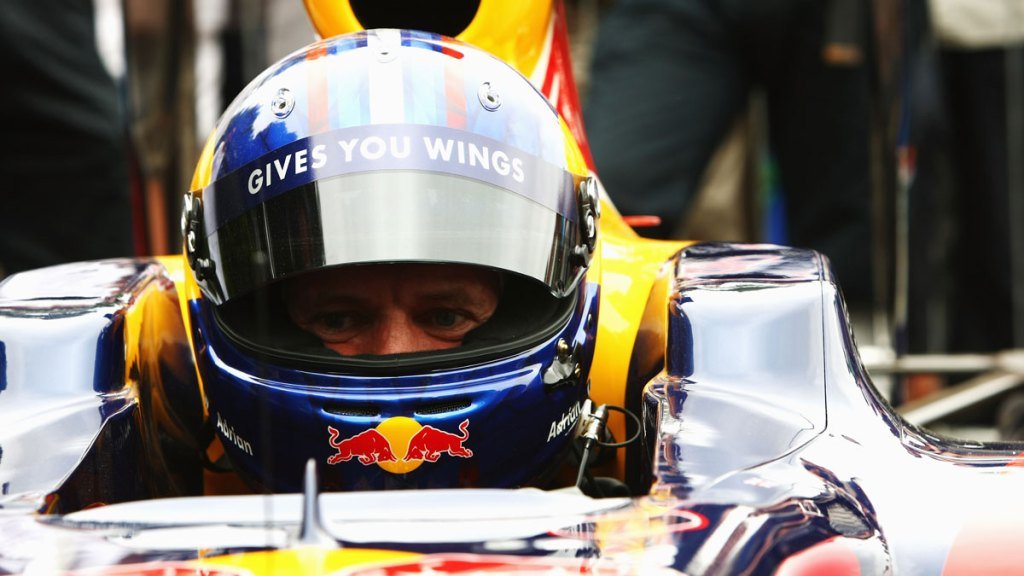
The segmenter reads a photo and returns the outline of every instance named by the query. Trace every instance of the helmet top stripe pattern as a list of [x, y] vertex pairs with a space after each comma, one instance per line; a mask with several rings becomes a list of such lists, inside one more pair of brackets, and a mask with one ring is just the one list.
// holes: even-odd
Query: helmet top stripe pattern
[[[328, 107], [328, 98], [327, 75], [314, 73], [307, 76], [308, 80], [307, 88], [309, 101], [308, 112], [309, 133], [323, 132], [331, 129], [330, 117]], [[308, 52], [307, 59], [312, 67], [320, 68], [324, 66], [324, 57], [327, 53], [327, 48], [323, 46]]]
[[[438, 35], [392, 31], [370, 31], [342, 39], [334, 38], [314, 44], [307, 51], [290, 56], [252, 83], [248, 97], [238, 99], [224, 115], [231, 120], [221, 125], [217, 135], [212, 174], [214, 180], [297, 139], [337, 129], [370, 124], [411, 123], [463, 129], [504, 142], [556, 165], [565, 166], [565, 150], [561, 134], [550, 132], [550, 122], [525, 123], [514, 120], [507, 108], [529, 101], [541, 104], [532, 113], [557, 115], [544, 99], [522, 92], [535, 89], [508, 76], [512, 71], [495, 73], [493, 68], [458, 65], [468, 54], [449, 47]], [[284, 87], [294, 96], [294, 112], [288, 117], [275, 116], [268, 105]], [[485, 109], [478, 101], [484, 83], [491, 86], [503, 103], [495, 110]], [[378, 52], [381, 45], [394, 50], [395, 61], [389, 61]], [[451, 56], [447, 58], [415, 57], [420, 50]], [[443, 90], [433, 81], [421, 82], [432, 77], [443, 83]], [[399, 55], [405, 45], [418, 49]], [[473, 54], [475, 59], [492, 57]], [[371, 45], [376, 49], [359, 51]]]
[[463, 73], [463, 67], [455, 65], [451, 62], [445, 61], [445, 92], [447, 107], [447, 123], [450, 128], [466, 129], [466, 88]]
[[369, 65], [368, 74], [370, 94], [369, 103], [371, 124], [398, 124], [406, 122], [404, 101], [405, 86], [402, 61], [395, 61], [398, 56], [397, 51], [401, 43], [398, 30], [382, 30], [370, 37], [369, 46], [377, 58]]

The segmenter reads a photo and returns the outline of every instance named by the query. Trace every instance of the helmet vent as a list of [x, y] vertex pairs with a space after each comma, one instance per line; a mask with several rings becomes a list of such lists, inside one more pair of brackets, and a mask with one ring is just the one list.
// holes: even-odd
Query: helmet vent
[[467, 399], [456, 399], [452, 400], [447, 400], [443, 402], [438, 402], [420, 405], [415, 411], [417, 415], [434, 415], [460, 411], [471, 407], [471, 402]]
[[379, 408], [371, 405], [350, 405], [332, 404], [324, 407], [324, 411], [335, 415], [351, 417], [375, 417], [379, 416], [381, 412]]

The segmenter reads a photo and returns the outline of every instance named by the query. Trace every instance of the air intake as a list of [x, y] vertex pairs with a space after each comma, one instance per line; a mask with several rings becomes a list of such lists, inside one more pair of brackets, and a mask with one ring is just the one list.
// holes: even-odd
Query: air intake
[[336, 415], [350, 417], [377, 417], [381, 413], [378, 407], [370, 405], [347, 405], [333, 404], [324, 407], [324, 411]]
[[467, 409], [471, 406], [471, 402], [467, 399], [454, 399], [428, 404], [419, 405], [416, 410], [416, 415], [434, 415], [460, 411]]

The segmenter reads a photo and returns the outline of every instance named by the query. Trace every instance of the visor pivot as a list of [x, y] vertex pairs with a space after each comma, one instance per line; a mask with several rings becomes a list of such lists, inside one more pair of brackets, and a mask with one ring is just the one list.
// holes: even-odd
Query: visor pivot
[[188, 264], [193, 270], [197, 282], [204, 284], [214, 276], [213, 272], [214, 268], [212, 261], [209, 257], [202, 215], [202, 198], [191, 191], [185, 194], [183, 202], [183, 210], [181, 222], [182, 232]]
[[595, 179], [591, 175], [580, 182], [577, 192], [578, 196], [578, 212], [580, 231], [580, 244], [575, 248], [575, 253], [583, 265], [588, 265], [596, 246], [598, 227], [598, 220], [600, 216], [600, 203]]
[[501, 105], [501, 99], [500, 95], [490, 82], [483, 82], [478, 89], [478, 98], [483, 108], [489, 111], [496, 111]]
[[271, 103], [271, 110], [276, 117], [282, 119], [286, 118], [293, 110], [295, 103], [294, 97], [288, 88], [280, 88], [277, 92]]

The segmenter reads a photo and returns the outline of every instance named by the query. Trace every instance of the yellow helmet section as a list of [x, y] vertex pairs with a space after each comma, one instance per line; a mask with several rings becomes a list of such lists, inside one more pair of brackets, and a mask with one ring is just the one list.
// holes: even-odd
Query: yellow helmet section
[[[175, 256], [170, 256], [159, 259], [168, 271], [168, 275], [175, 283], [179, 294], [181, 311], [185, 324], [186, 332], [190, 345], [194, 345], [192, 338], [191, 322], [188, 310], [188, 303], [202, 296], [200, 288], [195, 277], [188, 268], [187, 257], [183, 246], [182, 252]], [[215, 137], [211, 135], [207, 140], [199, 157], [189, 190], [197, 192], [202, 190], [210, 184], [212, 176]], [[203, 387], [202, 376], [196, 368], [200, 388]]]
[[202, 190], [210, 183], [214, 153], [214, 138], [212, 134], [207, 140], [200, 154], [190, 187], [192, 191]]
[[[202, 296], [193, 274], [187, 273], [188, 265], [185, 257], [181, 254], [158, 257], [158, 261], [166, 270], [165, 275], [174, 283], [178, 298], [178, 303], [186, 337], [191, 348], [195, 350], [191, 325], [191, 317], [188, 310], [189, 302]], [[203, 387], [202, 377], [197, 364], [195, 368], [197, 378], [201, 392]]]
[[[531, 77], [545, 47], [553, 8], [553, 0], [521, 0], [516, 2], [481, 0], [473, 18], [467, 27], [455, 38], [476, 46], [504, 60], [525, 76]], [[320, 36], [326, 38], [366, 29], [360, 21], [348, 0], [304, 0], [305, 7], [315, 29]]]
[[[164, 265], [174, 272], [172, 278], [181, 278], [178, 288], [182, 298], [182, 311], [188, 328], [189, 318], [187, 311], [187, 302], [197, 298], [201, 297], [200, 287], [196, 281], [195, 274], [185, 272], [188, 267], [185, 247], [183, 246], [180, 262], [164, 262]], [[212, 134], [207, 140], [202, 150], [195, 169], [190, 187], [191, 191], [198, 194], [211, 183], [213, 168], [214, 146], [215, 139]], [[189, 338], [191, 344], [191, 330], [188, 330]]]

